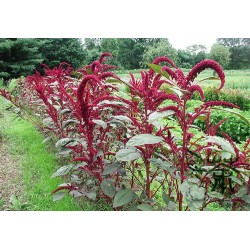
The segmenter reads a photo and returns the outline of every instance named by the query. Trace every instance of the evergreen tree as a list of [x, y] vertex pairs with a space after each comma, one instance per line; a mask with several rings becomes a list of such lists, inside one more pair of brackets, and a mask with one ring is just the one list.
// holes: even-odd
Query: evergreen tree
[[26, 38], [25, 39], [17, 38], [15, 39], [0, 39], [0, 78], [3, 78], [4, 80], [8, 80], [12, 78], [16, 78], [22, 76], [26, 76], [33, 73], [35, 68], [43, 61], [41, 52], [39, 54], [39, 48], [45, 44], [41, 41], [38, 41], [34, 39], [30, 39]]

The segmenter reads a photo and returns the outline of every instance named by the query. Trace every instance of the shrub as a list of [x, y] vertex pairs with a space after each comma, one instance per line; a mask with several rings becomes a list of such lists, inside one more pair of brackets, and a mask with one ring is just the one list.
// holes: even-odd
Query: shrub
[[[239, 107], [243, 110], [249, 110], [250, 108], [250, 101], [249, 97], [245, 96], [241, 91], [233, 89], [228, 89], [218, 92], [216, 91], [216, 87], [212, 86], [214, 87], [210, 87], [204, 88], [204, 92], [206, 99], [205, 98], [206, 101], [221, 100], [233, 103]], [[193, 97], [194, 99], [199, 100], [199, 98], [198, 94], [195, 94]]]
[[[223, 132], [227, 133], [234, 141], [238, 143], [246, 141], [250, 136], [250, 128], [249, 123], [243, 120], [238, 116], [233, 114], [227, 113], [229, 112], [214, 111], [211, 115], [211, 119], [212, 123], [216, 124], [220, 121], [226, 119], [226, 120], [218, 129], [218, 133], [219, 135]], [[201, 128], [203, 130], [204, 130], [206, 125], [205, 121], [200, 120], [196, 120], [195, 124]], [[249, 111], [245, 111], [244, 113], [243, 111], [238, 113], [249, 119]]]
[[[156, 58], [150, 66], [149, 70], [140, 72], [141, 76], [138, 80], [131, 73], [131, 80], [127, 83], [122, 81], [113, 73], [108, 70], [113, 67], [104, 63], [106, 57], [111, 55], [105, 52], [100, 58], [84, 68], [75, 72], [68, 64], [62, 64], [57, 68], [51, 70], [47, 68], [43, 77], [38, 73], [28, 77], [21, 84], [21, 98], [15, 98], [9, 93], [2, 91], [1, 94], [21, 107], [31, 104], [33, 112], [44, 122], [40, 126], [47, 134], [52, 133], [59, 139], [56, 144], [60, 156], [65, 156], [70, 160], [69, 164], [61, 167], [51, 177], [64, 176], [68, 181], [52, 192], [56, 201], [64, 196], [66, 191], [75, 197], [87, 197], [91, 199], [103, 198], [112, 203], [115, 210], [205, 210], [210, 203], [216, 203], [233, 210], [249, 209], [249, 178], [250, 140], [246, 141], [244, 146], [241, 150], [227, 133], [223, 132], [219, 137], [216, 132], [225, 119], [215, 124], [211, 118], [213, 112], [224, 107], [228, 108], [226, 112], [235, 112], [230, 108], [238, 108], [234, 104], [224, 101], [210, 101], [204, 102], [204, 93], [201, 87], [193, 82], [199, 73], [208, 68], [212, 69], [217, 73], [221, 83], [219, 90], [224, 86], [225, 76], [219, 64], [212, 60], [204, 60], [198, 64], [185, 76], [181, 70], [167, 57]], [[188, 104], [196, 91], [202, 101], [192, 112], [188, 112]], [[196, 119], [204, 119], [206, 125], [203, 133], [195, 133], [195, 123]], [[126, 92], [122, 92], [124, 84], [126, 85]], [[158, 65], [165, 62], [165, 66]], [[73, 72], [77, 78], [72, 77]]]

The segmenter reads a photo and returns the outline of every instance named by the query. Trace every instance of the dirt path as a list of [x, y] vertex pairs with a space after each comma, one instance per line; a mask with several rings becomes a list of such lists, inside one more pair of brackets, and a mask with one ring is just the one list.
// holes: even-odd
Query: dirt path
[[23, 187], [22, 174], [20, 170], [18, 168], [18, 162], [9, 154], [5, 139], [4, 139], [0, 137], [0, 210], [12, 210], [11, 208], [10, 197], [13, 195], [18, 198], [21, 195], [23, 191]]

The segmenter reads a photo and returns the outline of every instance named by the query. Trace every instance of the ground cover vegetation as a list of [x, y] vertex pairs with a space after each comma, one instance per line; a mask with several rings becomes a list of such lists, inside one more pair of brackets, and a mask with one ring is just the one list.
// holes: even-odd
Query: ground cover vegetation
[[[137, 78], [131, 72], [129, 81], [125, 81], [114, 73], [114, 66], [109, 65], [111, 54], [105, 52], [98, 59], [76, 71], [67, 63], [61, 63], [58, 67], [52, 68], [45, 66], [42, 74], [38, 72], [18, 81], [17, 87], [11, 92], [1, 88], [0, 94], [12, 103], [24, 116], [29, 117], [46, 136], [45, 141], [54, 141], [59, 155], [67, 163], [52, 174], [52, 178], [64, 177], [65, 183], [60, 184], [53, 192], [54, 200], [63, 200], [67, 193], [78, 199], [104, 200], [116, 210], [208, 210], [215, 206], [228, 210], [249, 210], [249, 198], [250, 182], [249, 178], [250, 156], [250, 138], [241, 138], [236, 143], [227, 132], [219, 129], [222, 125], [227, 123], [227, 118], [222, 117], [215, 121], [213, 115], [217, 112], [231, 114], [249, 126], [249, 120], [240, 112], [237, 105], [223, 100], [205, 100], [202, 82], [217, 80], [216, 94], [225, 86], [225, 75], [221, 66], [215, 60], [205, 59], [195, 65], [186, 75], [169, 57], [161, 56], [154, 59], [147, 70], [140, 71]], [[205, 69], [212, 69], [215, 74], [202, 80], [197, 78]], [[192, 100], [196, 92], [201, 101]]]

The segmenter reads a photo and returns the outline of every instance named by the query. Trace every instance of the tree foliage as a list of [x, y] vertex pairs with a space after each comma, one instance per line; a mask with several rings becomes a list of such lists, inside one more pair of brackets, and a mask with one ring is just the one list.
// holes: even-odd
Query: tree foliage
[[57, 66], [62, 62], [66, 62], [68, 63], [75, 68], [81, 67], [83, 63], [84, 57], [86, 56], [84, 52], [81, 40], [77, 38], [54, 38], [52, 39], [37, 39], [35, 40], [42, 41], [43, 41], [44, 45], [40, 47], [40, 49], [39, 50], [43, 57], [43, 63], [47, 65], [52, 68]]
[[246, 68], [250, 68], [250, 38], [219, 38], [218, 37], [217, 42], [229, 48], [231, 55], [231, 62], [229, 66], [230, 69], [237, 69]]
[[231, 53], [230, 52], [229, 48], [224, 46], [224, 45], [216, 43], [211, 48], [210, 54], [210, 58], [218, 62], [222, 65], [223, 68], [227, 68], [227, 67], [229, 64], [231, 59], [230, 58]]
[[158, 41], [158, 40], [147, 46], [143, 55], [142, 62], [140, 63], [144, 66], [147, 64], [152, 62], [155, 58], [161, 56], [159, 55], [164, 55], [169, 57], [170, 58], [175, 61], [177, 58], [177, 53], [176, 49], [174, 49], [167, 39], [163, 39]]
[[37, 65], [43, 61], [42, 55], [39, 51], [39, 48], [45, 44], [41, 41], [37, 41], [39, 40], [24, 38], [26, 39], [17, 38], [19, 39], [0, 39], [0, 78], [3, 78], [5, 80], [12, 78], [23, 76], [30, 74], [32, 74]]

